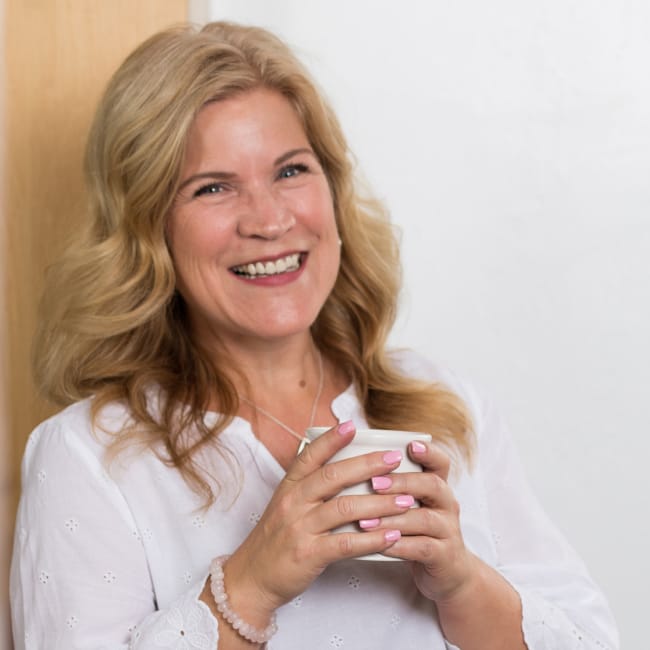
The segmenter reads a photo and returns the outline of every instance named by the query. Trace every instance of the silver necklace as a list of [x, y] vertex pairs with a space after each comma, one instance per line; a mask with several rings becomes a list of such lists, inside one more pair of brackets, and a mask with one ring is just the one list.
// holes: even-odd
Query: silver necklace
[[[256, 404], [245, 396], [239, 395], [240, 399], [251, 407], [257, 412], [265, 416], [300, 441], [300, 445], [298, 449], [298, 454], [303, 450], [306, 444], [309, 444], [309, 439], [296, 431], [280, 420], [272, 414]], [[322, 356], [320, 350], [316, 350], [318, 355], [319, 381], [318, 387], [311, 410], [309, 423], [308, 427], [313, 427], [317, 408], [319, 403], [323, 388], [324, 382], [324, 376]]]

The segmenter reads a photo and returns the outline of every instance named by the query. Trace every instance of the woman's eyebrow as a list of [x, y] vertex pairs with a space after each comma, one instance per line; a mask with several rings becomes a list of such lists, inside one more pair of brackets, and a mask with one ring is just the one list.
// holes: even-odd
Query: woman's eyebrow
[[[193, 175], [184, 180], [179, 187], [179, 191], [193, 182], [205, 179], [209, 179], [217, 181], [227, 181], [231, 180], [237, 176], [234, 172], [212, 171], [205, 171]], [[299, 154], [308, 154], [315, 158], [315, 154], [312, 149], [306, 147], [289, 150], [274, 160], [274, 166], [280, 165], [287, 160]]]
[[204, 179], [208, 179], [216, 181], [226, 181], [231, 180], [236, 177], [236, 174], [231, 172], [207, 171], [205, 172], [198, 173], [189, 177], [182, 182], [179, 187], [179, 191], [193, 182]]
[[306, 154], [310, 155], [315, 158], [317, 157], [314, 152], [311, 148], [305, 147], [291, 150], [285, 153], [280, 156], [274, 161], [274, 165], [279, 165], [296, 155], [301, 154]]

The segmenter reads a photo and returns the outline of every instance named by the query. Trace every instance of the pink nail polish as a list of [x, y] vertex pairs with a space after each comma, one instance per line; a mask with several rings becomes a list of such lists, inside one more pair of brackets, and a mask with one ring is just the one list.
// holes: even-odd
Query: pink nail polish
[[421, 442], [418, 441], [414, 441], [410, 443], [412, 453], [419, 454], [426, 452], [426, 446]]
[[350, 433], [356, 429], [352, 420], [349, 420], [339, 424], [337, 428], [337, 432], [342, 436], [344, 436]]
[[399, 507], [408, 508], [413, 505], [415, 501], [413, 495], [400, 495], [395, 498], [395, 504]]
[[387, 542], [394, 542], [400, 539], [402, 533], [398, 530], [390, 530], [385, 532], [384, 537]]
[[391, 487], [392, 483], [392, 479], [388, 477], [384, 476], [380, 476], [378, 477], [372, 477], [371, 481], [373, 489], [378, 490], [386, 489]]
[[381, 521], [378, 517], [373, 519], [365, 519], [359, 520], [359, 526], [363, 529], [375, 528], [380, 525]]
[[401, 462], [402, 458], [402, 453], [397, 450], [388, 452], [383, 455], [383, 460], [387, 465], [392, 465], [396, 463]]

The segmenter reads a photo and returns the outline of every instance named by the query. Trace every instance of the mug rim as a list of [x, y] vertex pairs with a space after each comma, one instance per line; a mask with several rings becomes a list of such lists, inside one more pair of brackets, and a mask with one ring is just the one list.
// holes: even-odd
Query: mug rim
[[[358, 442], [376, 443], [384, 441], [394, 444], [400, 444], [416, 440], [426, 442], [432, 442], [432, 436], [427, 433], [417, 432], [402, 430], [380, 429], [365, 427], [357, 430], [351, 444]], [[312, 442], [333, 427], [308, 427], [305, 432], [305, 436]], [[400, 437], [400, 441], [395, 439]]]

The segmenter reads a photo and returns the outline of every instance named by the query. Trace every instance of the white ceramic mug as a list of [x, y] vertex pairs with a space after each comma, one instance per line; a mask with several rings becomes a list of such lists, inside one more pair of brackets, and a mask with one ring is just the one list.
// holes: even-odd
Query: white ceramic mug
[[[373, 452], [399, 450], [403, 457], [399, 466], [391, 473], [416, 472], [422, 471], [422, 466], [412, 461], [408, 454], [408, 446], [411, 441], [430, 442], [432, 437], [428, 434], [396, 430], [370, 429], [358, 429], [353, 440], [334, 455], [329, 462], [334, 462]], [[340, 495], [362, 495], [375, 494], [370, 481], [366, 481], [346, 488], [341, 491]], [[306, 436], [311, 442], [331, 428], [325, 427], [312, 427], [307, 429]], [[400, 559], [385, 556], [381, 554], [371, 554], [357, 558], [364, 560], [394, 561]], [[356, 524], [350, 523], [337, 528], [331, 532], [361, 532]], [[419, 507], [417, 500], [412, 507]]]

